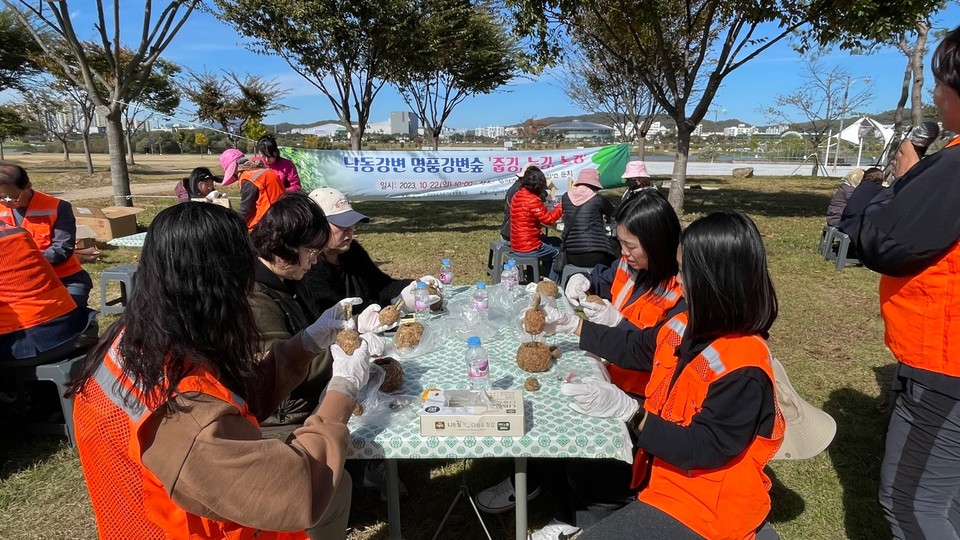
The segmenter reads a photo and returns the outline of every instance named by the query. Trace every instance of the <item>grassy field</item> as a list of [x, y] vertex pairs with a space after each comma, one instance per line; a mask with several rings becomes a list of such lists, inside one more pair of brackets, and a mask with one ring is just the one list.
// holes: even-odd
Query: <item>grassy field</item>
[[[774, 479], [772, 523], [784, 539], [889, 538], [875, 499], [886, 416], [877, 408], [892, 371], [892, 358], [882, 343], [882, 326], [876, 300], [877, 276], [864, 268], [848, 268], [839, 272], [815, 253], [827, 203], [836, 187], [835, 181], [770, 177], [739, 180], [728, 178], [694, 178], [689, 183], [718, 189], [687, 191], [685, 223], [717, 209], [739, 209], [753, 216], [763, 234], [781, 306], [780, 316], [772, 331], [770, 346], [790, 371], [792, 383], [809, 401], [827, 410], [838, 422], [837, 436], [828, 451], [808, 462], [775, 462], [771, 467]], [[436, 272], [441, 256], [453, 258], [459, 282], [483, 279], [488, 243], [496, 237], [503, 203], [493, 201], [462, 203], [409, 202], [366, 202], [355, 207], [375, 220], [359, 229], [358, 238], [387, 272], [397, 276], [416, 276]], [[97, 538], [75, 450], [57, 439], [9, 434], [0, 443], [0, 539]], [[400, 473], [411, 494], [400, 502], [406, 539], [431, 538], [459, 484], [460, 462], [410, 461], [400, 463]], [[77, 162], [65, 167], [55, 155], [16, 157], [30, 170], [36, 186], [53, 192], [108, 184], [105, 172], [90, 180]], [[386, 538], [386, 507], [376, 492], [359, 486], [360, 471], [356, 471], [351, 540]], [[134, 182], [172, 182], [201, 163], [217, 171], [212, 156], [181, 161], [178, 156], [142, 157], [134, 173]], [[508, 461], [479, 460], [468, 463], [467, 479], [473, 493], [499, 480], [512, 469]], [[483, 534], [467, 504], [460, 503], [441, 538], [481, 538]], [[87, 266], [96, 281], [102, 268], [137, 259], [138, 249], [105, 249], [101, 262]], [[513, 538], [513, 512], [485, 518], [494, 538]], [[544, 524], [550, 518], [551, 502], [548, 492], [531, 502], [531, 528]], [[148, 210], [138, 216], [142, 228], [173, 199], [147, 198], [134, 201]], [[86, 205], [111, 204], [106, 198], [83, 201]]]

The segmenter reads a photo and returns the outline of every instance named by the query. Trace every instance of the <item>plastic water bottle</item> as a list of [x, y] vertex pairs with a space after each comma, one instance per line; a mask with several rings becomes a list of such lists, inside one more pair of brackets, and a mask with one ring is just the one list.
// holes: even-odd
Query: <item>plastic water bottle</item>
[[478, 281], [476, 285], [476, 292], [474, 293], [473, 300], [474, 308], [477, 312], [481, 320], [484, 320], [488, 318], [489, 303], [488, 298], [488, 294], [486, 290], [486, 283], [483, 281]]
[[429, 292], [427, 288], [427, 284], [417, 280], [416, 290], [414, 296], [414, 306], [416, 311], [415, 318], [420, 319], [424, 319], [428, 317], [430, 309], [429, 296]]
[[516, 270], [516, 261], [510, 258], [504, 266], [501, 276], [501, 282], [506, 290], [511, 293], [518, 283], [518, 276]]
[[465, 357], [467, 365], [468, 387], [472, 390], [485, 390], [489, 388], [489, 361], [488, 356], [481, 344], [480, 338], [476, 336], [472, 336], [467, 339], [468, 348]]
[[441, 265], [439, 273], [439, 280], [444, 286], [443, 292], [444, 296], [449, 296], [451, 292], [449, 288], [453, 281], [453, 271], [451, 261], [448, 257], [441, 260]]

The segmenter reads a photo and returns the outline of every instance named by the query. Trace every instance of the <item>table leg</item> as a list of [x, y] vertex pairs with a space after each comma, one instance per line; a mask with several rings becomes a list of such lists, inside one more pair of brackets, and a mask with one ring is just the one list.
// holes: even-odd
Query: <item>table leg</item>
[[400, 507], [399, 502], [400, 496], [398, 470], [396, 460], [390, 459], [385, 459], [386, 471], [386, 477], [389, 531], [389, 536], [390, 540], [401, 540], [401, 530]]
[[516, 504], [515, 508], [516, 530], [515, 540], [527, 540], [527, 535], [528, 517], [527, 512], [528, 508], [527, 493], [527, 458], [518, 456], [515, 460], [515, 494]]

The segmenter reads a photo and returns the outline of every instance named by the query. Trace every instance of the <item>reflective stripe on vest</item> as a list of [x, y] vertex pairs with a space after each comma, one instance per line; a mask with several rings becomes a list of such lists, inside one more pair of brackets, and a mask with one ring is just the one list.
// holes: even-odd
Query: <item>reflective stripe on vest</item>
[[622, 311], [633, 290], [638, 272], [629, 267], [625, 258], [621, 258], [618, 265], [613, 284], [611, 288], [611, 295], [613, 298], [613, 305], [618, 311]]
[[0, 228], [0, 304], [6, 307], [0, 311], [0, 334], [7, 334], [34, 327], [53, 320], [70, 312], [76, 308], [76, 304], [56, 274], [53, 268], [38, 249], [30, 233], [22, 227], [7, 227], [4, 223]]
[[[780, 446], [785, 428], [784, 419], [774, 396], [776, 410], [773, 431], [770, 437], [757, 436], [741, 454], [722, 467], [711, 470], [681, 470], [640, 450], [635, 463], [650, 463], [649, 483], [637, 496], [640, 500], [662, 510], [702, 536], [712, 539], [733, 539], [752, 538], [768, 514], [770, 507], [769, 491], [771, 484], [763, 469]], [[701, 410], [711, 384], [739, 369], [749, 367], [759, 368], [767, 375], [775, 394], [775, 387], [770, 354], [765, 342], [756, 335], [716, 339], [675, 376], [678, 363], [674, 344], [680, 341], [679, 331], [685, 330], [686, 314], [680, 314], [663, 326], [659, 334], [652, 379], [659, 386], [643, 404], [646, 410], [664, 420], [687, 427]]]
[[[86, 481], [97, 520], [100, 537], [106, 539], [144, 538], [149, 540], [174, 538], [243, 540], [254, 538], [272, 540], [306, 540], [304, 531], [288, 533], [265, 531], [230, 522], [219, 521], [188, 513], [174, 503], [157, 477], [142, 464], [141, 441], [150, 440], [151, 434], [141, 431], [155, 424], [150, 420], [151, 412], [163, 406], [163, 390], [144, 393], [123, 373], [123, 359], [119, 351], [122, 331], [91, 378], [76, 396], [74, 411], [78, 447]], [[225, 387], [203, 366], [193, 366], [193, 370], [178, 383], [178, 392], [198, 392], [232, 404], [251, 423], [258, 425], [243, 399]]]
[[[54, 227], [58, 214], [58, 207], [60, 200], [39, 191], [34, 191], [20, 225], [15, 224], [15, 218], [11, 209], [4, 209], [0, 214], [0, 220], [11, 226], [19, 226], [25, 229], [32, 235], [41, 253], [51, 246], [55, 233]], [[71, 276], [81, 271], [82, 267], [74, 252], [67, 259], [53, 266], [57, 276], [61, 278]]]

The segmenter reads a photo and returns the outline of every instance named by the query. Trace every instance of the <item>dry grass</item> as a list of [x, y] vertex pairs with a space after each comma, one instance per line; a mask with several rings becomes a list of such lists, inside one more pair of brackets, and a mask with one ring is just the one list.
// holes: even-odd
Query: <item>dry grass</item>
[[[824, 210], [836, 184], [828, 181], [768, 178], [758, 179], [702, 178], [694, 181], [720, 190], [689, 190], [685, 222], [715, 209], [738, 209], [750, 213], [763, 233], [782, 311], [771, 336], [771, 348], [789, 369], [793, 383], [808, 400], [830, 412], [838, 421], [838, 435], [828, 452], [805, 462], [774, 462], [773, 512], [770, 520], [784, 539], [888, 538], [875, 498], [885, 417], [875, 407], [890, 375], [891, 357], [882, 344], [882, 328], [876, 300], [877, 275], [859, 267], [837, 271], [815, 253]], [[359, 229], [359, 239], [389, 274], [413, 276], [436, 272], [440, 257], [452, 257], [459, 283], [483, 279], [488, 243], [496, 237], [502, 205], [498, 202], [442, 203], [390, 201], [357, 203], [357, 210], [376, 218]], [[45, 437], [12, 438], [0, 442], [0, 538], [96, 538], [95, 529], [75, 450]], [[401, 475], [411, 493], [401, 504], [406, 539], [431, 538], [459, 484], [460, 463], [414, 460], [400, 463]], [[351, 516], [352, 540], [387, 538], [386, 509], [375, 491], [360, 487], [361, 470], [354, 470], [355, 492]], [[476, 460], [467, 464], [467, 481], [474, 492], [500, 480], [512, 467], [506, 460]], [[482, 538], [482, 532], [467, 504], [460, 502], [441, 538]], [[88, 267], [95, 279], [104, 267], [137, 259], [138, 250], [107, 249], [101, 262]], [[495, 538], [513, 538], [513, 512], [484, 518]], [[537, 527], [550, 519], [552, 501], [548, 493], [531, 502], [530, 526]], [[138, 217], [142, 227], [170, 201], [144, 198], [135, 202], [148, 209]], [[178, 164], [164, 160], [148, 166], [173, 169]], [[86, 203], [109, 204], [108, 199]]]

